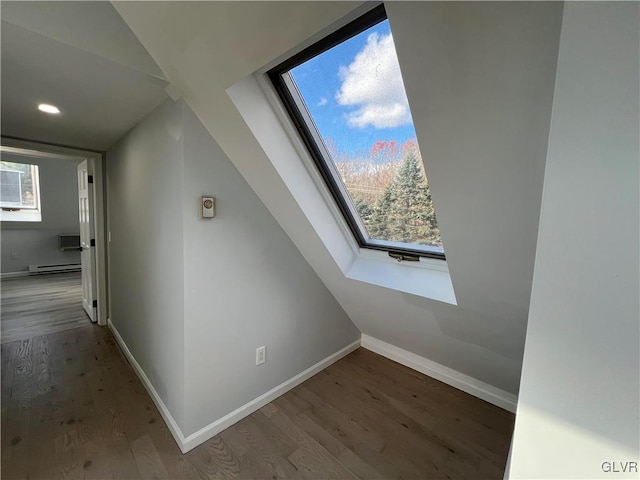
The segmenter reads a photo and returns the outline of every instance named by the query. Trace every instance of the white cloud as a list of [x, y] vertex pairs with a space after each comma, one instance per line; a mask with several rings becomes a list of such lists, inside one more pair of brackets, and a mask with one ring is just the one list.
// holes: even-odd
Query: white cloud
[[411, 124], [411, 117], [393, 41], [391, 34], [381, 36], [375, 32], [368, 36], [366, 44], [349, 66], [340, 68], [339, 74], [342, 84], [336, 95], [336, 99], [340, 105], [358, 107], [347, 115], [347, 121], [350, 126], [363, 128], [370, 125], [377, 129], [391, 128]]
[[323, 97], [322, 97], [317, 104], [318, 108], [319, 107], [325, 106], [328, 102], [327, 98]]

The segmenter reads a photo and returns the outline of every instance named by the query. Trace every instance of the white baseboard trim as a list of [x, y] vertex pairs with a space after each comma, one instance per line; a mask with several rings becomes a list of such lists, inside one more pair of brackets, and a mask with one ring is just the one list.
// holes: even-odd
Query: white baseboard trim
[[295, 376], [275, 387], [267, 392], [194, 433], [186, 437], [183, 452], [187, 452], [202, 443], [239, 421], [305, 381], [358, 348], [360, 345], [360, 338], [337, 352], [329, 356]]
[[194, 433], [185, 437], [178, 425], [143, 370], [130, 351], [110, 319], [107, 319], [108, 325], [121, 349], [154, 402], [161, 414], [181, 451], [186, 453], [244, 418], [308, 379], [358, 348], [360, 344], [360, 338], [337, 352], [329, 356], [295, 376], [289, 379], [265, 393], [219, 419], [213, 422]]
[[361, 341], [361, 346], [365, 348], [408, 367], [495, 405], [511, 412], [516, 413], [517, 397], [513, 394], [478, 380], [462, 373], [398, 347], [375, 338], [368, 335], [362, 334]]
[[107, 323], [123, 353], [131, 365], [155, 404], [179, 447], [182, 452], [186, 453], [187, 450], [184, 449], [185, 438], [180, 428], [161, 398], [148, 378], [146, 374], [133, 355], [120, 335], [109, 317]]
[[30, 275], [29, 271], [20, 271], [16, 272], [9, 272], [1, 273], [0, 275], [0, 279], [5, 279], [23, 277], [28, 276]]

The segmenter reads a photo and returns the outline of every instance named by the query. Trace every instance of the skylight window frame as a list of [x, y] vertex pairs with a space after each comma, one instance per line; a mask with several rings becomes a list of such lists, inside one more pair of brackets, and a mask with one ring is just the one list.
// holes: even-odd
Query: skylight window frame
[[355, 208], [346, 189], [309, 112], [290, 74], [294, 68], [342, 43], [387, 19], [384, 5], [380, 4], [368, 12], [281, 63], [266, 73], [272, 84], [302, 141], [309, 152], [322, 178], [360, 248], [383, 251], [401, 258], [412, 257], [423, 257], [441, 260], [446, 259], [441, 247], [409, 245], [397, 242], [368, 238], [364, 234], [367, 230]]

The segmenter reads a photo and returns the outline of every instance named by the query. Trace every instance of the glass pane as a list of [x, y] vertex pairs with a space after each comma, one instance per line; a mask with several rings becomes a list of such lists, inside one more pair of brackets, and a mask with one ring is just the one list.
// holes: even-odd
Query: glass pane
[[37, 208], [37, 189], [35, 185], [38, 175], [37, 166], [28, 164], [0, 161], [0, 206], [7, 208]]
[[442, 247], [439, 230], [397, 58], [389, 24], [386, 20], [294, 68], [289, 73], [339, 174], [354, 207], [360, 217], [370, 239], [391, 242]]

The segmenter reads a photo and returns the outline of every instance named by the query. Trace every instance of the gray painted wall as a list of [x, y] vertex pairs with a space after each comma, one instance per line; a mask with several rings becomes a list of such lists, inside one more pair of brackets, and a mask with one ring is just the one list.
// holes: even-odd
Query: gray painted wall
[[[107, 153], [109, 212], [112, 321], [176, 419], [185, 437], [259, 396], [358, 339], [361, 334], [191, 110], [182, 102], [168, 101]], [[199, 218], [199, 198], [206, 193], [217, 197], [216, 219], [206, 220]], [[267, 348], [267, 363], [255, 367], [255, 349], [265, 344]]]
[[[636, 2], [569, 2], [565, 4], [556, 86], [530, 310], [512, 455], [511, 478], [638, 478], [640, 443], [640, 332], [638, 294], [640, 290], [639, 269], [639, 167], [640, 5]], [[636, 468], [626, 474], [607, 472], [602, 463], [615, 461], [617, 471], [622, 473], [622, 463], [636, 461]]]
[[[186, 396], [188, 408], [184, 434], [189, 434], [250, 401], [360, 338], [360, 333], [282, 229], [226, 156], [189, 107], [184, 105], [184, 212]], [[199, 197], [204, 194], [216, 195], [217, 202], [216, 218], [211, 220], [198, 219]], [[255, 349], [263, 345], [267, 346], [267, 363], [255, 367]]]
[[143, 121], [108, 151], [106, 160], [108, 211], [108, 230], [112, 233], [109, 245], [110, 318], [139, 364], [178, 423], [182, 423], [184, 404], [184, 319], [182, 205], [183, 171], [182, 148], [182, 112], [179, 104], [166, 102]]
[[[77, 162], [70, 160], [43, 158], [32, 158], [2, 152], [2, 159], [6, 161], [35, 164], [39, 166], [42, 222], [1, 222], [1, 273], [28, 271], [29, 265], [44, 264], [80, 263], [79, 251], [61, 251], [58, 246], [58, 234], [79, 233], [78, 193], [77, 180]], [[16, 253], [17, 259], [10, 258], [12, 253]]]

